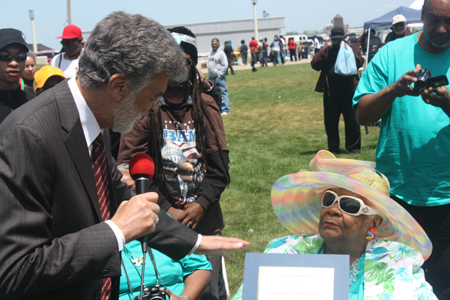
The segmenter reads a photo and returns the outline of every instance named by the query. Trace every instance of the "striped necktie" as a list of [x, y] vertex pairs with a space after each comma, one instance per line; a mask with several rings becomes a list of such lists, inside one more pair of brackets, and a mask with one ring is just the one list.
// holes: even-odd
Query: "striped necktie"
[[[110, 211], [110, 206], [109, 193], [107, 171], [106, 153], [105, 152], [103, 138], [102, 133], [100, 133], [93, 143], [93, 147], [91, 156], [91, 160], [97, 191], [98, 196], [101, 215], [103, 221], [109, 220], [111, 218]], [[103, 280], [101, 295], [101, 300], [109, 300], [111, 292], [111, 278], [107, 278]]]

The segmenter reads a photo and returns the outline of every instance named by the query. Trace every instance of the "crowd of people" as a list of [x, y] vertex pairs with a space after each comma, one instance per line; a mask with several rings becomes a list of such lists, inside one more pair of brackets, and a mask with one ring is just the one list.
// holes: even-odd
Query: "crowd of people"
[[[246, 241], [221, 236], [225, 224], [220, 205], [221, 194], [230, 182], [228, 147], [222, 117], [230, 112], [225, 76], [229, 69], [234, 76], [232, 41], [225, 41], [222, 49], [218, 38], [212, 39], [208, 63], [208, 79], [197, 69], [198, 53], [196, 35], [186, 27], [166, 28], [145, 16], [116, 12], [99, 22], [84, 45], [79, 26], [66, 25], [60, 38], [63, 49], [49, 64], [38, 70], [20, 29], [0, 29], [0, 274], [0, 299], [149, 299], [155, 295], [174, 300], [226, 300], [220, 253], [224, 250], [243, 251], [250, 245]], [[364, 64], [361, 48], [348, 42], [344, 28], [333, 26], [329, 41], [323, 46], [315, 36], [311, 68], [321, 72], [315, 90], [323, 94], [324, 116], [329, 151], [321, 149], [311, 161], [310, 169], [282, 177], [272, 187], [272, 203], [279, 220], [295, 235], [271, 240], [264, 252], [291, 254], [344, 254], [349, 256], [349, 299], [450, 299], [450, 178], [445, 146], [450, 144], [450, 93], [445, 85], [415, 89], [418, 73], [425, 68], [437, 75], [450, 75], [450, 4], [445, 0], [426, 0], [422, 9], [423, 31], [413, 34], [407, 32], [405, 17], [396, 15], [392, 21], [393, 31], [384, 47], [376, 36], [370, 36], [369, 62], [361, 78], [354, 72]], [[256, 63], [283, 65], [289, 50], [290, 61], [297, 60], [295, 41], [275, 36], [272, 42], [254, 37], [248, 46], [241, 40], [240, 53], [250, 53], [253, 73], [257, 71]], [[361, 126], [381, 121], [375, 162], [340, 158], [339, 120], [342, 113], [345, 121], [345, 148], [352, 154], [361, 154]], [[154, 168], [144, 189], [135, 181], [133, 156], [146, 152], [153, 160]], [[344, 51], [351, 71], [343, 71], [339, 65]], [[242, 299], [244, 285], [232, 299]]]

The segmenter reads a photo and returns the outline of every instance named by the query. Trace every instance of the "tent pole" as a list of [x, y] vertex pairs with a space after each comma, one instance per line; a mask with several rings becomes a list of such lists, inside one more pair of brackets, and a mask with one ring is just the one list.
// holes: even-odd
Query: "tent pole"
[[369, 62], [368, 57], [369, 59], [369, 53], [370, 37], [370, 33], [371, 29], [369, 26], [367, 37], [367, 45], [366, 60], [366, 68]]

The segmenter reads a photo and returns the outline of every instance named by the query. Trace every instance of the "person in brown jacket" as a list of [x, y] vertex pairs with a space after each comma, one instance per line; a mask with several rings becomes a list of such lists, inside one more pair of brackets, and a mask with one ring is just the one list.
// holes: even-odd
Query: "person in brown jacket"
[[[197, 44], [195, 36], [190, 30], [184, 27], [176, 27], [169, 30], [180, 45], [186, 57], [186, 65], [190, 72], [190, 79], [184, 83], [170, 82], [164, 95], [164, 99], [158, 112], [152, 113], [135, 124], [131, 132], [121, 135], [118, 159], [119, 169], [124, 175], [123, 179], [132, 189], [135, 182], [129, 177], [128, 166], [129, 162], [134, 153], [147, 152], [155, 162], [155, 174], [150, 183], [150, 191], [158, 193], [159, 198], [157, 204], [165, 211], [184, 225], [203, 235], [219, 235], [225, 226], [219, 201], [222, 193], [230, 181], [228, 170], [229, 162], [225, 132], [219, 107], [213, 97], [203, 92], [196, 67], [198, 60]], [[226, 295], [221, 295], [219, 287], [221, 280], [221, 257], [217, 255], [206, 255], [213, 268], [210, 282], [200, 300], [213, 300], [226, 299]]]
[[[343, 114], [345, 125], [345, 148], [351, 153], [360, 154], [361, 141], [360, 126], [356, 120], [355, 112], [352, 108], [352, 101], [353, 95], [359, 80], [357, 75], [345, 76], [338, 75], [334, 71], [337, 56], [340, 48], [341, 42], [345, 40], [346, 35], [344, 29], [339, 26], [335, 26], [331, 31], [331, 43], [322, 48], [314, 57], [311, 63], [311, 67], [315, 70], [321, 72], [315, 91], [323, 93], [324, 113], [325, 128], [328, 140], [328, 147], [329, 151], [335, 154], [340, 154], [339, 125], [340, 115]], [[364, 60], [357, 45], [353, 44], [348, 44], [353, 51], [358, 69], [363, 65]]]

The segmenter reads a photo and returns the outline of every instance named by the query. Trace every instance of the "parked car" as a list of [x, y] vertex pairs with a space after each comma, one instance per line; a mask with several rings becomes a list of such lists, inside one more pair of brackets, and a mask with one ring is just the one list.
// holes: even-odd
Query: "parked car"
[[55, 50], [46, 50], [44, 51], [39, 51], [35, 53], [35, 55], [36, 57], [41, 56], [46, 56], [49, 64], [53, 57], [60, 53], [59, 51]]
[[348, 34], [349, 42], [352, 43], [359, 45], [358, 44], [358, 40], [359, 36], [358, 36], [354, 33], [350, 33]]

